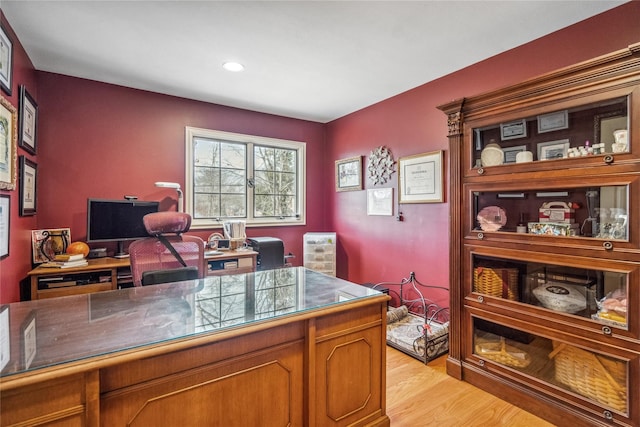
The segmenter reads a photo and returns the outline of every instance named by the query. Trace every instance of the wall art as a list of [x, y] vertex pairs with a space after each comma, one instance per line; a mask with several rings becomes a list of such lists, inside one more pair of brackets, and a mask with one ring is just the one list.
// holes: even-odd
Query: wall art
[[378, 215], [389, 216], [393, 215], [393, 188], [376, 188], [376, 189], [367, 189], [367, 215]]
[[17, 140], [17, 110], [4, 97], [0, 97], [0, 189], [9, 190], [15, 189], [16, 180]]
[[38, 109], [37, 104], [31, 95], [29, 94], [24, 85], [20, 85], [20, 101], [19, 136], [19, 145], [31, 154], [36, 154], [36, 146]]
[[344, 159], [335, 161], [335, 175], [336, 191], [338, 192], [345, 191], [362, 190], [362, 157], [360, 156]]
[[384, 146], [380, 146], [373, 150], [372, 150], [369, 156], [368, 171], [368, 176], [374, 185], [380, 184], [384, 184], [389, 181], [394, 170], [394, 166], [395, 162], [391, 153], [390, 149]]
[[399, 166], [399, 182], [398, 186], [399, 190], [399, 203], [435, 203], [443, 201], [443, 152], [442, 150], [400, 158], [398, 162]]
[[24, 156], [20, 156], [20, 216], [28, 216], [36, 214], [36, 198], [37, 176], [37, 165]]
[[8, 95], [12, 95], [12, 85], [13, 63], [13, 44], [4, 27], [0, 25], [0, 86]]

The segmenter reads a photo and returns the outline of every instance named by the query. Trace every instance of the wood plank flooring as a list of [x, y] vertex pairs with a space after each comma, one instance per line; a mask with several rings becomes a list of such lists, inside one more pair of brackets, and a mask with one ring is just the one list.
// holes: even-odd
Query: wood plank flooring
[[447, 375], [445, 365], [446, 355], [431, 362], [427, 365], [393, 348], [387, 346], [387, 383], [386, 396], [387, 402], [386, 411], [391, 420], [391, 427], [496, 427], [500, 426], [517, 427], [552, 427], [553, 425], [476, 387]]

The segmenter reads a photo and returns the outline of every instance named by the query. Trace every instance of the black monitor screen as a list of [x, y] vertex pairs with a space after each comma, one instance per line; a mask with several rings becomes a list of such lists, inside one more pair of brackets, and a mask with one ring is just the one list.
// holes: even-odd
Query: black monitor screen
[[146, 237], [148, 236], [142, 218], [149, 213], [158, 212], [159, 208], [159, 201], [117, 200], [88, 199], [88, 206], [87, 215], [88, 219], [87, 228], [87, 241], [90, 242], [131, 240]]

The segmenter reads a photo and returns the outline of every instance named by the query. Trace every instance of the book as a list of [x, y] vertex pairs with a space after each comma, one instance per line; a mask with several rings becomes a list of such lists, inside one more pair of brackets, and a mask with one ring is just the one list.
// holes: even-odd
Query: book
[[84, 260], [84, 257], [85, 258], [83, 254], [58, 254], [54, 256], [54, 261], [59, 262], [67, 262], [71, 261]]
[[88, 262], [84, 259], [79, 260], [65, 262], [53, 261], [44, 263], [39, 266], [47, 268], [67, 268], [87, 266]]

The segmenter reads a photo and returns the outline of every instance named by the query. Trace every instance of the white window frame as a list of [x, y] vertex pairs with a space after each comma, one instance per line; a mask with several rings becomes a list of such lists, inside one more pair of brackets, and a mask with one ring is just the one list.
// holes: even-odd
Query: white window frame
[[[254, 144], [297, 150], [299, 154], [297, 164], [298, 185], [297, 190], [299, 196], [298, 201], [298, 213], [297, 217], [273, 218], [253, 218], [253, 188], [247, 188], [247, 214], [246, 223], [247, 227], [258, 226], [279, 226], [306, 225], [306, 143], [302, 142], [220, 131], [193, 127], [185, 127], [185, 179], [186, 187], [184, 192], [185, 198], [185, 211], [193, 216], [193, 183], [193, 137], [216, 139], [244, 143], [250, 147]], [[222, 222], [229, 218], [220, 218], [219, 222], [214, 219], [200, 219], [192, 218], [191, 228], [195, 229], [218, 228], [222, 226]], [[253, 164], [253, 150], [247, 149], [247, 176], [252, 178]], [[236, 220], [239, 218], [230, 218]]]

